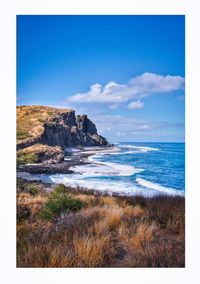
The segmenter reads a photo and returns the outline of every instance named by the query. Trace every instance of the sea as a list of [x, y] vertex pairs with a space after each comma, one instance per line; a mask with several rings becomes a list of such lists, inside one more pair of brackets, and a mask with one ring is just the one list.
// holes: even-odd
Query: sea
[[112, 194], [127, 195], [135, 195], [152, 196], [165, 194], [166, 195], [185, 195], [185, 143], [166, 143], [125, 142], [121, 143], [115, 143], [115, 145], [118, 149], [117, 151], [107, 152], [99, 152], [89, 157], [89, 164], [72, 167], [74, 174], [67, 174], [37, 175], [37, 177], [30, 179], [39, 179], [47, 182], [62, 183], [73, 187], [78, 186], [84, 188], [97, 190], [103, 192], [108, 192], [111, 196]]

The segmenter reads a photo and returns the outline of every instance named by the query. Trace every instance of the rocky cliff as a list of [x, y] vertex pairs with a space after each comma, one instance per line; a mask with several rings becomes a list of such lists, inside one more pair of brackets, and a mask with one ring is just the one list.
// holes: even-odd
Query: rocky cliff
[[98, 134], [97, 129], [94, 123], [85, 115], [75, 115], [75, 110], [65, 109], [60, 109], [42, 106], [18, 106], [17, 109], [17, 149], [22, 149], [28, 147], [37, 143], [46, 145], [51, 146], [60, 146], [63, 148], [69, 146], [107, 146], [108, 144], [107, 140], [103, 137]]

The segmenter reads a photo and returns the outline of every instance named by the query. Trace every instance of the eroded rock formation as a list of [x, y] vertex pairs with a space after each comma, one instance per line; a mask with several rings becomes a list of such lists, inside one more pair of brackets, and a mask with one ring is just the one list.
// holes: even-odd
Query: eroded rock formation
[[[33, 145], [36, 143], [45, 144], [51, 146], [59, 146], [63, 147], [72, 146], [70, 147], [77, 146], [83, 147], [88, 146], [106, 146], [109, 144], [105, 138], [98, 134], [97, 129], [94, 123], [85, 115], [79, 115], [75, 116], [75, 111], [71, 110], [58, 109], [50, 108], [51, 112], [45, 109], [45, 113], [51, 113], [42, 120], [40, 117], [40, 109], [44, 118], [44, 107], [40, 107], [36, 106], [37, 109], [38, 121], [43, 121], [36, 127], [40, 130], [38, 134], [18, 142], [17, 144], [17, 148], [20, 149]], [[20, 119], [26, 119], [27, 112], [30, 120], [30, 111], [28, 111], [25, 105], [26, 111]], [[31, 133], [35, 133], [33, 130], [35, 126], [30, 129], [27, 135], [31, 136]], [[35, 116], [34, 110], [34, 106], [30, 106], [32, 112]]]

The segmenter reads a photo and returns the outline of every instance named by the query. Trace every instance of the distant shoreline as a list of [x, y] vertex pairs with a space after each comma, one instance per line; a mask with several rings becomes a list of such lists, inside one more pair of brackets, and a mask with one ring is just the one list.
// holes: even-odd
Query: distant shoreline
[[21, 165], [17, 166], [17, 175], [21, 176], [20, 175], [21, 173], [40, 174], [57, 174], [61, 173], [64, 174], [70, 174], [74, 172], [69, 168], [76, 166], [89, 164], [91, 163], [88, 159], [88, 157], [92, 156], [98, 153], [110, 153], [119, 151], [120, 149], [116, 147], [87, 147], [83, 148], [86, 150], [80, 150], [74, 147], [72, 148], [67, 148], [65, 149], [66, 153], [64, 159], [64, 161], [52, 164], [37, 163], [33, 164], [29, 164]]
[[[137, 189], [134, 186], [134, 181], [132, 187], [130, 188], [125, 185], [113, 181], [108, 177], [127, 176], [127, 178], [144, 170], [136, 166], [137, 167], [121, 162], [112, 161], [112, 157], [108, 157], [106, 156], [119, 153], [120, 157], [124, 153], [130, 153], [125, 151], [121, 151], [125, 148], [120, 148], [116, 147], [87, 147], [83, 149], [71, 148], [70, 147], [65, 149], [65, 154], [64, 161], [55, 164], [29, 164], [23, 165], [18, 168], [17, 176], [27, 181], [31, 180], [40, 181], [45, 183], [58, 184], [64, 184], [69, 187], [74, 189], [79, 188], [86, 191], [91, 191], [95, 193], [100, 192], [100, 194], [113, 196], [127, 196], [140, 195], [146, 197], [161, 195], [184, 196], [184, 191], [154, 182], [144, 176], [136, 176], [135, 182]], [[160, 149], [149, 147], [145, 147], [141, 144], [140, 151], [143, 153], [150, 151], [156, 151]], [[106, 176], [110, 179], [101, 179], [97, 176]], [[137, 151], [138, 147], [127, 145], [130, 147]], [[94, 177], [94, 180], [87, 180], [87, 177]], [[97, 158], [105, 155], [104, 160]]]

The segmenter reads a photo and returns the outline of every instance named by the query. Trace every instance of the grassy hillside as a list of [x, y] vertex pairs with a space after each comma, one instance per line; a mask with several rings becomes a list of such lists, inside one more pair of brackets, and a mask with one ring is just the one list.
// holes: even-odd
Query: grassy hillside
[[44, 106], [18, 106], [17, 109], [17, 143], [24, 141], [31, 138], [35, 138], [40, 135], [43, 131], [44, 130], [43, 125], [43, 123], [47, 121], [48, 118], [54, 115], [60, 113], [73, 111], [69, 109], [62, 109]]
[[98, 196], [96, 193], [79, 190], [80, 189], [73, 190], [62, 185], [56, 186], [51, 194], [49, 190], [44, 191], [43, 185], [39, 183], [30, 183], [18, 181], [17, 208], [17, 266], [20, 267], [184, 267], [185, 263], [185, 258], [184, 237], [185, 233], [184, 220], [184, 207], [185, 201], [183, 197], [170, 197], [164, 196], [152, 198], [134, 197], [120, 197]]

